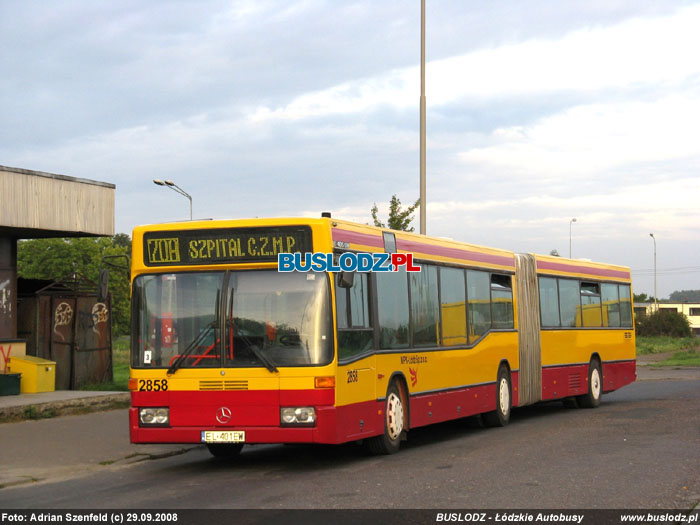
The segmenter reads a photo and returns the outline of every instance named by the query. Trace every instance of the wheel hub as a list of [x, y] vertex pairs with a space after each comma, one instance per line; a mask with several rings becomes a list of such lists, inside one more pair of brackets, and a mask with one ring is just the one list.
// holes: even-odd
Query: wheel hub
[[393, 440], [397, 439], [400, 435], [403, 429], [404, 420], [404, 416], [402, 404], [400, 397], [393, 392], [391, 392], [387, 400], [387, 430], [389, 437]]

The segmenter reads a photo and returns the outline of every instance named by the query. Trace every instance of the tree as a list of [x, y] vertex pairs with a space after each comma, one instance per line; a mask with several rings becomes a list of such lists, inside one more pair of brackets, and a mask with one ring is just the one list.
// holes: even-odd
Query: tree
[[671, 302], [683, 303], [692, 302], [700, 302], [700, 290], [682, 290], [671, 293], [669, 297]]
[[633, 294], [633, 299], [635, 303], [644, 303], [651, 302], [649, 297], [645, 293], [642, 293], [638, 294]]
[[382, 223], [378, 218], [378, 208], [375, 202], [371, 210], [372, 219], [375, 226], [397, 230], [413, 232], [414, 228], [409, 226], [413, 219], [412, 213], [420, 206], [420, 198], [412, 205], [403, 210], [400, 199], [394, 194], [390, 201], [390, 205], [389, 216], [387, 224]]
[[[102, 259], [103, 256], [127, 255], [127, 249], [123, 244], [129, 235], [119, 234], [120, 244], [115, 243], [113, 239], [103, 237], [99, 238], [35, 239], [18, 242], [17, 266], [18, 276], [29, 279], [42, 279], [56, 281], [76, 275], [97, 283]], [[113, 332], [117, 334], [128, 334], [130, 327], [129, 288], [129, 277], [127, 272], [111, 270], [109, 289], [112, 295], [112, 310]]]
[[131, 254], [131, 239], [129, 235], [125, 233], [119, 233], [112, 237], [112, 242], [114, 246], [117, 246], [126, 248], [126, 253], [130, 258]]

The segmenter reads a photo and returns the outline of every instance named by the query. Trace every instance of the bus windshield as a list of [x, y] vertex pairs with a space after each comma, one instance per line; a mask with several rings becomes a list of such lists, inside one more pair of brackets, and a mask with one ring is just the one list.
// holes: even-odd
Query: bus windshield
[[263, 271], [209, 272], [189, 272], [139, 276], [134, 281], [133, 298], [134, 332], [132, 366], [139, 368], [168, 368], [170, 374], [180, 368], [231, 367], [264, 367], [273, 372], [280, 366], [316, 366], [330, 363], [333, 356], [328, 278], [325, 274], [285, 273]]

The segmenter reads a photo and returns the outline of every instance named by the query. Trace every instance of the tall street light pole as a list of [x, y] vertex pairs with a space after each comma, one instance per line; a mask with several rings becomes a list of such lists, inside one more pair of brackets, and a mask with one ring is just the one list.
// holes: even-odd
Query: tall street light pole
[[420, 107], [420, 207], [420, 234], [426, 235], [426, 109], [425, 86], [425, 0], [421, 0], [421, 84]]
[[572, 258], [572, 225], [574, 222], [578, 222], [576, 218], [572, 218], [570, 221], [570, 243], [569, 258]]
[[657, 282], [657, 259], [656, 240], [654, 234], [650, 232], [649, 236], [653, 239], [654, 249], [654, 295], [655, 311], [658, 311], [658, 305]]
[[179, 194], [185, 196], [189, 200], [190, 208], [190, 221], [192, 221], [192, 197], [186, 192], [172, 181], [168, 180], [153, 179], [153, 182], [157, 185], [167, 187], [172, 190]]

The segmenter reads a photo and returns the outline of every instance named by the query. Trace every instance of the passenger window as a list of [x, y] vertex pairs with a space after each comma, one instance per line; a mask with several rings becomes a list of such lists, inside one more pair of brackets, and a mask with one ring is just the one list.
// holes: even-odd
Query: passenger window
[[488, 332], [491, 327], [490, 281], [488, 272], [467, 270], [468, 300], [468, 319], [469, 335], [470, 341], [474, 341]]
[[557, 280], [556, 278], [543, 277], [539, 277], [539, 295], [541, 314], [541, 319], [542, 327], [560, 327], [559, 302]]
[[581, 317], [581, 305], [579, 287], [579, 282], [575, 280], [558, 279], [559, 291], [559, 297], [561, 320], [561, 326], [566, 327], [578, 327], [582, 326]]
[[621, 326], [631, 328], [633, 325], [632, 319], [631, 294], [631, 287], [628, 285], [619, 285], [620, 309]]
[[582, 282], [580, 290], [581, 292], [581, 309], [584, 327], [602, 327], [602, 319], [601, 302], [600, 287], [599, 283]]
[[491, 274], [491, 302], [493, 329], [511, 329], [514, 327], [513, 304], [511, 276], [505, 275]]
[[437, 267], [430, 265], [421, 265], [421, 272], [410, 272], [410, 281], [413, 347], [437, 346], [439, 338], [438, 328], [439, 324]]
[[392, 349], [407, 348], [409, 344], [409, 319], [408, 296], [408, 285], [405, 267], [401, 266], [397, 272], [376, 272], [376, 278], [380, 340], [380, 349]]
[[460, 269], [444, 267], [440, 269], [440, 306], [442, 322], [442, 346], [450, 346], [465, 345], [468, 344], [466, 322], [465, 277], [465, 272]]
[[601, 291], [603, 311], [603, 325], [609, 327], [621, 327], [620, 311], [619, 292], [618, 285], [614, 284], [601, 284]]

